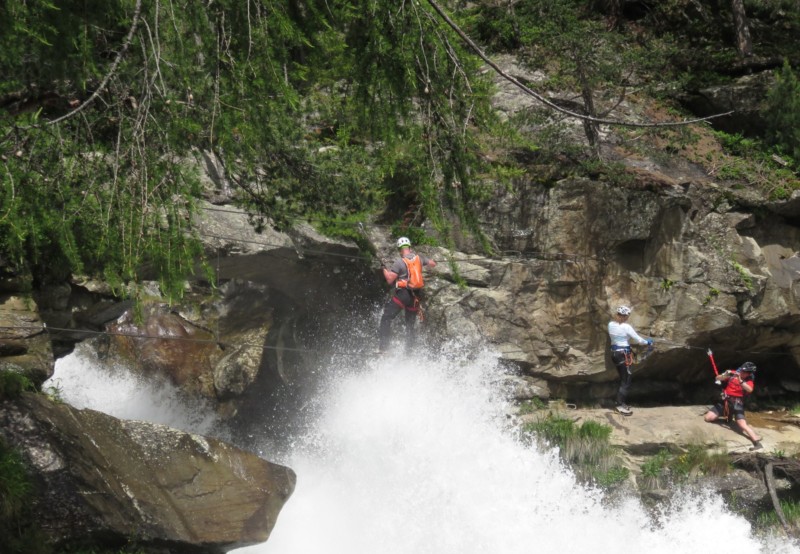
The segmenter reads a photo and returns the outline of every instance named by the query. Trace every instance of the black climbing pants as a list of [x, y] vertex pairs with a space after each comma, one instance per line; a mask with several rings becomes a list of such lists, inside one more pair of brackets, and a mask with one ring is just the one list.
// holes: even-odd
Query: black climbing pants
[[405, 311], [405, 317], [406, 341], [407, 346], [413, 346], [416, 337], [415, 320], [417, 317], [417, 310], [415, 306], [415, 294], [408, 290], [399, 288], [391, 298], [385, 304], [379, 327], [379, 341], [381, 351], [387, 351], [391, 337], [391, 322], [397, 316], [400, 311]]
[[617, 369], [620, 379], [620, 385], [618, 390], [616, 399], [617, 405], [626, 405], [626, 398], [631, 385], [632, 379], [631, 369], [629, 363], [629, 359], [624, 350], [612, 350], [611, 355], [612, 361]]

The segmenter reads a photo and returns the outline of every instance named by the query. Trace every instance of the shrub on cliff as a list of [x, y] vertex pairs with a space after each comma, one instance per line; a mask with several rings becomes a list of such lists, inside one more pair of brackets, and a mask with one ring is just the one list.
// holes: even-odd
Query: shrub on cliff
[[765, 110], [765, 118], [767, 122], [767, 137], [781, 152], [793, 158], [795, 165], [800, 162], [800, 82], [788, 62], [785, 61], [782, 70], [778, 75], [776, 83], [769, 92]]
[[0, 370], [0, 400], [17, 398], [24, 391], [31, 391], [35, 389], [34, 385], [25, 375], [14, 371]]

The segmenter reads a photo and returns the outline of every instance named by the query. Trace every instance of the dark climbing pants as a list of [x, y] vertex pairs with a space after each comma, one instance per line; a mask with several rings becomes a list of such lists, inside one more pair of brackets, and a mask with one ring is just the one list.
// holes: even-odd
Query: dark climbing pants
[[612, 350], [611, 357], [612, 361], [617, 369], [620, 377], [620, 386], [618, 390], [616, 399], [617, 405], [626, 405], [626, 398], [631, 385], [632, 377], [629, 363], [624, 350]]
[[[415, 308], [415, 297], [413, 293], [406, 289], [396, 289], [395, 295], [386, 302], [380, 322], [379, 330], [380, 350], [385, 352], [388, 348], [391, 337], [391, 323], [400, 311], [405, 311], [405, 316], [406, 342], [407, 346], [413, 346], [415, 339], [415, 320], [417, 317], [417, 312]], [[402, 306], [394, 299], [398, 299]]]

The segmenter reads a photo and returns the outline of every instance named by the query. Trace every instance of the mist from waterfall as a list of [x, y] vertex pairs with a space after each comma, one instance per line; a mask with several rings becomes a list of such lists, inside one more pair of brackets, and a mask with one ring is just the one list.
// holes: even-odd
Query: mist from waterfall
[[[295, 470], [298, 476], [296, 490], [282, 510], [268, 543], [235, 550], [239, 554], [508, 554], [592, 552], [597, 553], [704, 553], [734, 547], [738, 554], [762, 553], [779, 554], [800, 552], [784, 539], [754, 537], [749, 522], [729, 512], [718, 495], [678, 492], [661, 513], [651, 514], [633, 497], [611, 500], [600, 491], [582, 486], [560, 462], [555, 450], [540, 451], [519, 438], [501, 382], [504, 372], [491, 352], [470, 352], [453, 347], [413, 358], [400, 354], [372, 361], [342, 356], [319, 370], [328, 377], [319, 395], [304, 409], [305, 431], [284, 441], [287, 451], [279, 454], [264, 446], [266, 456]], [[58, 363], [55, 378], [67, 403], [102, 410], [115, 416], [156, 421], [199, 433], [211, 427], [215, 420], [199, 417], [202, 406], [185, 404], [175, 390], [163, 384], [152, 386], [118, 368], [107, 370], [88, 350], [81, 348]]]
[[677, 493], [664, 511], [653, 516], [634, 497], [610, 502], [601, 491], [581, 486], [561, 463], [555, 450], [541, 452], [521, 441], [502, 388], [502, 371], [495, 356], [486, 351], [467, 358], [457, 347], [448, 352], [412, 358], [398, 355], [348, 370], [345, 359], [330, 368], [331, 381], [316, 406], [317, 418], [307, 434], [296, 438], [286, 463], [298, 473], [297, 488], [282, 512], [268, 543], [234, 551], [238, 554], [441, 554], [618, 553], [707, 553], [728, 546], [740, 553], [797, 552], [790, 544], [776, 539], [754, 539], [749, 522], [727, 511], [720, 497], [710, 494]]
[[45, 390], [49, 389], [66, 402], [77, 408], [89, 408], [123, 419], [147, 421], [167, 425], [185, 431], [200, 434], [211, 434], [218, 426], [217, 416], [203, 399], [189, 397], [166, 379], [147, 378], [133, 373], [126, 366], [99, 359], [91, 343], [79, 343], [72, 354], [56, 361], [54, 375], [42, 386]]

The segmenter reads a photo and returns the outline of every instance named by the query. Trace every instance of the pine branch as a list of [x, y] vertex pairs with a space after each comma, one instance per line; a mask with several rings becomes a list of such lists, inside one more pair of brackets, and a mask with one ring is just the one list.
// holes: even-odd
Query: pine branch
[[[131, 26], [125, 39], [117, 55], [108, 72], [104, 77], [97, 89], [91, 94], [89, 98], [73, 110], [55, 119], [45, 122], [46, 125], [54, 125], [74, 116], [81, 112], [102, 93], [115, 73], [130, 45], [137, 29], [139, 21], [142, 5], [142, 0], [137, 0], [133, 15]], [[37, 125], [32, 125], [27, 128], [32, 128], [37, 127]]]

